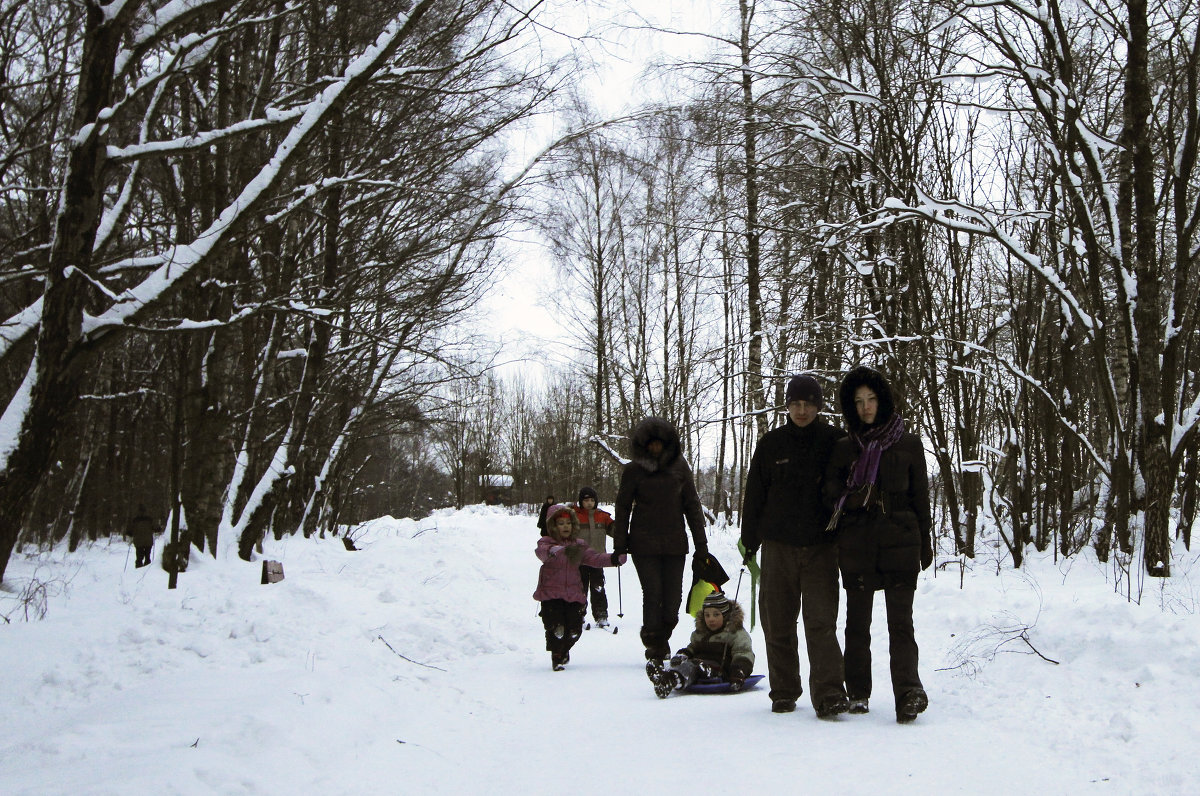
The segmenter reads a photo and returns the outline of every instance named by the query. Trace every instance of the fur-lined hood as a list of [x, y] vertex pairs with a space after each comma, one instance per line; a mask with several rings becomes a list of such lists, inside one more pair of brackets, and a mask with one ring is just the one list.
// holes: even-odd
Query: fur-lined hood
[[858, 387], [865, 385], [875, 393], [878, 398], [878, 411], [873, 426], [880, 426], [887, 422], [896, 410], [892, 388], [881, 372], [866, 366], [857, 366], [847, 373], [839, 388], [839, 404], [847, 429], [859, 435], [867, 428], [858, 417], [854, 402], [854, 395]]
[[580, 531], [580, 524], [574, 508], [564, 503], [556, 503], [549, 508], [546, 515], [546, 530], [548, 535], [552, 535], [555, 518], [561, 513], [565, 513], [570, 519], [572, 527], [572, 539], [578, 538]]
[[695, 620], [695, 631], [705, 634], [734, 633], [743, 628], [744, 622], [744, 612], [740, 604], [731, 600], [732, 607], [722, 628], [716, 631], [710, 631], [704, 621], [703, 614], [703, 610], [698, 611]]
[[[665, 468], [680, 456], [680, 438], [677, 429], [667, 420], [656, 417], [647, 417], [638, 423], [630, 433], [631, 458], [649, 472], [654, 472]], [[658, 457], [652, 456], [646, 448], [652, 439], [659, 439], [663, 444], [663, 448]]]

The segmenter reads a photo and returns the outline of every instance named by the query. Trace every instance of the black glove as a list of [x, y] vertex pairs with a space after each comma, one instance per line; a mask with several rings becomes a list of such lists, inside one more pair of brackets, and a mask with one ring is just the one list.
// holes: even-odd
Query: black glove
[[625, 547], [619, 546], [614, 546], [614, 554], [619, 555], [624, 555], [628, 553], [628, 551]]
[[731, 691], [739, 691], [744, 687], [746, 678], [749, 673], [743, 664], [739, 663], [732, 666], [728, 677]]
[[698, 551], [693, 557], [691, 567], [694, 575], [700, 578], [704, 577], [705, 567], [704, 561], [707, 555], [707, 551], [703, 552]]
[[681, 652], [673, 656], [670, 660], [670, 665], [677, 668], [685, 662], [689, 657]]
[[572, 565], [579, 565], [583, 557], [584, 552], [582, 547], [576, 544], [572, 544], [568, 546], [567, 545], [565, 555]]
[[933, 562], [934, 556], [930, 537], [925, 537], [922, 542], [920, 557], [921, 559], [921, 569], [925, 570], [929, 568]]
[[621, 556], [624, 554], [616, 552], [613, 552], [610, 556], [610, 560], [613, 566], [617, 567], [621, 566], [623, 562]]
[[742, 565], [745, 566], [754, 560], [757, 553], [757, 548], [747, 548], [742, 560]]

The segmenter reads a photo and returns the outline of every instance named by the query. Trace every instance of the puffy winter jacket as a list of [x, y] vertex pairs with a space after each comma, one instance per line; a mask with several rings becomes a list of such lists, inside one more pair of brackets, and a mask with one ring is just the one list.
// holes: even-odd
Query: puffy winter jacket
[[[928, 479], [923, 445], [917, 435], [905, 431], [894, 445], [882, 452], [876, 480], [865, 505], [853, 496], [847, 499], [838, 523], [839, 564], [844, 575], [861, 575], [875, 573], [902, 573], [915, 575], [921, 569], [921, 548], [930, 545], [932, 523]], [[880, 398], [876, 425], [884, 423], [895, 410], [891, 389], [880, 373], [864, 367], [854, 369], [848, 374], [839, 391], [843, 415], [849, 428], [858, 431], [864, 430], [853, 404], [854, 391], [864, 383]], [[859, 454], [858, 446], [848, 436], [836, 441], [825, 476], [823, 492], [827, 507], [832, 510], [845, 490], [848, 477]]]
[[590, 513], [579, 505], [575, 510], [576, 517], [580, 528], [579, 536], [593, 549], [604, 553], [607, 549], [607, 539], [612, 531], [613, 519], [611, 515], [601, 509], [595, 509]]
[[710, 631], [704, 621], [702, 611], [696, 617], [695, 629], [691, 635], [687, 646], [677, 652], [691, 658], [719, 665], [725, 677], [737, 670], [744, 676], [752, 673], [755, 659], [750, 635], [744, 628], [744, 613], [740, 605], [735, 602], [723, 627], [716, 631]]
[[741, 540], [747, 550], [757, 550], [765, 539], [799, 546], [808, 546], [832, 541], [833, 537], [825, 531], [830, 514], [822, 499], [822, 481], [835, 441], [845, 434], [818, 418], [802, 429], [789, 418], [785, 425], [768, 432], [760, 440], [753, 455], [746, 481], [741, 521]]
[[[616, 503], [616, 517], [613, 528], [614, 549], [627, 551], [633, 554], [685, 555], [689, 552], [684, 525], [685, 517], [697, 552], [707, 551], [704, 516], [690, 468], [681, 454], [679, 435], [673, 425], [663, 419], [650, 417], [638, 423], [631, 434], [632, 460], [623, 468]], [[664, 444], [658, 457], [651, 455], [647, 446], [655, 438]]]
[[[581, 604], [587, 601], [579, 570], [581, 564], [596, 568], [613, 566], [610, 555], [591, 550], [583, 539], [576, 539], [564, 545], [547, 536], [539, 539], [535, 552], [542, 565], [540, 569], [538, 585], [532, 597], [539, 601], [558, 599]], [[569, 546], [581, 547], [582, 555], [577, 563], [571, 563], [566, 552]], [[625, 555], [618, 560], [625, 561]]]

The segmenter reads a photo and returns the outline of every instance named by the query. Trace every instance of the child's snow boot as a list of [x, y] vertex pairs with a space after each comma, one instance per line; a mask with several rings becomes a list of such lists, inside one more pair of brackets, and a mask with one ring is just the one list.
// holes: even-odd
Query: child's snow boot
[[661, 699], [665, 699], [672, 691], [683, 687], [683, 679], [679, 672], [671, 669], [666, 669], [659, 672], [657, 678], [654, 682], [654, 690], [657, 696]]
[[659, 675], [663, 669], [663, 661], [651, 658], [646, 661], [645, 670], [648, 678], [653, 684], [657, 685]]

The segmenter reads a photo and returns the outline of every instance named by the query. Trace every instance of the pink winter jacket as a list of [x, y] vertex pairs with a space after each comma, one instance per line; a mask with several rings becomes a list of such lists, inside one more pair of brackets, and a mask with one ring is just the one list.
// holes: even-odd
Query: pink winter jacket
[[[610, 555], [592, 550], [583, 539], [576, 539], [569, 544], [583, 548], [583, 555], [577, 564], [572, 564], [567, 557], [565, 546], [547, 536], [539, 539], [535, 552], [539, 560], [543, 562], [540, 569], [538, 586], [533, 595], [534, 600], [543, 601], [553, 599], [562, 599], [568, 602], [585, 604], [586, 597], [579, 570], [580, 564], [596, 568], [613, 566]], [[626, 555], [621, 555], [619, 559], [624, 564]]]

